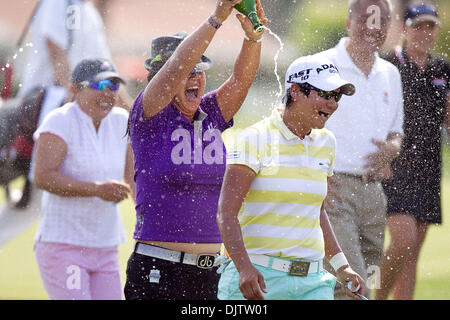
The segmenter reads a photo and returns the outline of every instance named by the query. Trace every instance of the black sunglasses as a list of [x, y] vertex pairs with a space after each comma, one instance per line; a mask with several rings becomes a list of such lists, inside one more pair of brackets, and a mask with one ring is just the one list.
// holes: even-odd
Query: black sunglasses
[[313, 90], [317, 92], [318, 96], [327, 100], [330, 100], [332, 97], [337, 103], [341, 98], [343, 94], [344, 93], [338, 92], [340, 93], [333, 91], [325, 91], [317, 88], [313, 86], [308, 83], [303, 83], [299, 85], [302, 92], [309, 96], [310, 91]]

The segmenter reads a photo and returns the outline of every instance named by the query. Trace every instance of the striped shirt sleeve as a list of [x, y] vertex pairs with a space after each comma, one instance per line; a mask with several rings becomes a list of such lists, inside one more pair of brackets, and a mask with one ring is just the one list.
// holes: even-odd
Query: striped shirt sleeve
[[233, 164], [237, 164], [244, 165], [252, 169], [257, 175], [261, 168], [261, 159], [260, 140], [258, 131], [254, 127], [249, 127], [242, 132], [237, 138], [235, 142], [231, 148], [227, 152], [226, 161], [227, 165]]

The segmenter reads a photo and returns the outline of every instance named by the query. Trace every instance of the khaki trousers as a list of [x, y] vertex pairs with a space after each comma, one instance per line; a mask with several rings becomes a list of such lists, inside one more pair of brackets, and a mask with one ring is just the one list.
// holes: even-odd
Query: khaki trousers
[[[384, 236], [386, 220], [385, 216], [386, 212], [386, 198], [382, 186], [380, 182], [365, 182], [361, 177], [344, 174], [336, 173], [334, 178], [338, 183], [337, 190], [343, 201], [335, 201], [335, 208], [326, 208], [329, 219], [339, 244], [348, 260], [351, 267], [356, 272], [365, 280], [366, 288], [365, 293], [369, 298], [371, 289], [375, 289], [379, 280], [379, 266], [383, 252]], [[341, 289], [337, 287], [335, 294], [335, 299], [349, 299]], [[334, 271], [327, 261], [324, 264], [325, 269], [334, 274]]]

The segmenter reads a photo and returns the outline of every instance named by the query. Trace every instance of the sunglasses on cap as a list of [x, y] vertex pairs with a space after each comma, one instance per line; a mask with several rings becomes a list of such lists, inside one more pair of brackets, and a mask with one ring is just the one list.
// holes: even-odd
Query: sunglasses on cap
[[112, 91], [116, 91], [119, 89], [120, 83], [117, 83], [112, 81], [108, 79], [104, 79], [106, 80], [101, 80], [97, 82], [86, 82], [80, 83], [87, 86], [92, 89], [101, 91], [107, 89], [105, 88], [109, 88]]
[[341, 98], [343, 94], [344, 93], [332, 91], [325, 91], [317, 88], [313, 86], [308, 83], [301, 83], [303, 84], [299, 84], [301, 89], [305, 94], [309, 96], [310, 91], [313, 90], [317, 92], [318, 96], [327, 100], [329, 100], [333, 98], [337, 103]]

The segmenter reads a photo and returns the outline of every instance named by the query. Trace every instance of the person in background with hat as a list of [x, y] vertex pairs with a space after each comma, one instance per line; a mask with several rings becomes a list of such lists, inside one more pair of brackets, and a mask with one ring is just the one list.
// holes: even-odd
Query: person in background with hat
[[132, 152], [125, 135], [127, 124], [128, 112], [122, 108], [114, 107], [117, 97], [119, 87], [124, 81], [120, 78], [111, 62], [105, 59], [87, 59], [81, 61], [75, 68], [72, 74], [72, 89], [74, 96], [74, 101], [50, 112], [34, 134], [37, 144], [34, 180], [37, 187], [44, 190], [41, 207], [41, 217], [35, 240], [35, 253], [44, 287], [50, 299], [65, 300], [119, 300], [122, 296], [122, 290], [117, 246], [125, 240], [124, 230], [117, 204], [134, 191]]
[[[43, 107], [39, 123], [40, 124], [48, 112], [57, 107], [59, 102], [63, 100], [68, 101], [72, 100], [71, 85], [71, 73], [75, 67], [81, 60], [94, 57], [107, 59], [113, 61], [107, 42], [103, 20], [94, 2], [90, 0], [40, 0], [30, 25], [31, 37], [30, 42], [33, 50], [29, 51], [18, 94], [19, 98], [26, 95], [29, 91], [37, 87], [44, 87], [51, 92], [49, 100]], [[129, 110], [132, 101], [124, 87], [120, 87], [117, 105]]]
[[376, 294], [376, 299], [387, 299], [389, 293], [393, 292], [393, 299], [413, 299], [418, 258], [429, 224], [441, 224], [441, 128], [444, 127], [450, 134], [450, 66], [447, 60], [430, 53], [438, 34], [440, 25], [436, 7], [426, 3], [419, 3], [408, 6], [404, 13], [404, 42], [385, 57], [399, 69], [402, 78], [405, 116], [404, 129], [405, 137], [399, 157], [391, 165], [393, 175], [391, 179], [385, 181], [383, 185], [387, 198], [387, 225], [391, 238], [390, 244], [384, 254], [381, 266], [381, 282]]
[[[136, 242], [135, 249], [128, 261], [125, 294], [126, 299], [135, 300], [147, 299], [170, 300], [190, 299], [194, 300], [217, 299], [218, 276], [215, 258], [220, 250], [222, 242], [216, 221], [217, 205], [225, 167], [225, 150], [221, 136], [222, 132], [233, 125], [233, 117], [241, 106], [253, 81], [259, 65], [263, 32], [256, 32], [249, 18], [236, 14], [245, 34], [241, 50], [235, 63], [232, 75], [217, 89], [204, 95], [206, 80], [205, 72], [211, 65], [211, 61], [203, 55], [217, 31], [229, 16], [239, 0], [218, 0], [214, 13], [188, 36], [182, 34], [154, 39], [152, 43], [152, 56], [145, 64], [149, 74], [147, 87], [137, 98], [130, 113], [129, 130], [135, 160], [136, 202], [137, 220], [134, 235]], [[261, 3], [257, 0], [257, 13], [263, 24], [267, 23]]]
[[[344, 253], [353, 269], [365, 279], [368, 296], [376, 284], [371, 281], [377, 276], [383, 252], [386, 208], [386, 198], [380, 181], [389, 175], [389, 164], [397, 156], [400, 149], [403, 130], [403, 106], [400, 74], [397, 68], [385, 60], [380, 58], [377, 52], [382, 46], [386, 38], [391, 19], [391, 5], [389, 0], [350, 0], [348, 4], [348, 17], [346, 21], [348, 37], [343, 37], [336, 46], [321, 53], [338, 65], [342, 76], [355, 85], [356, 93], [350, 97], [345, 96], [340, 103], [340, 107], [326, 124], [326, 128], [335, 134], [339, 151], [336, 155], [335, 173], [329, 180], [330, 190], [338, 190], [338, 193], [329, 192], [325, 205], [331, 224]], [[338, 289], [335, 296], [336, 299], [349, 299]], [[325, 263], [326, 270], [333, 272], [333, 268]]]
[[[364, 294], [364, 281], [349, 266], [331, 229], [323, 204], [327, 191], [327, 180], [333, 173], [336, 143], [333, 133], [323, 127], [338, 107], [338, 102], [343, 95], [354, 95], [354, 85], [342, 79], [336, 66], [318, 54], [296, 59], [286, 71], [286, 83], [285, 108], [273, 110], [272, 115], [248, 128], [238, 137], [234, 146], [227, 154], [227, 166], [220, 196], [217, 220], [225, 247], [232, 260], [221, 272], [218, 297], [225, 300], [248, 299], [309, 300], [313, 299], [330, 300], [334, 297], [335, 278], [323, 269], [322, 259], [326, 257], [333, 263], [341, 281], [352, 281], [352, 290], [360, 286], [358, 293]], [[358, 297], [347, 289], [347, 295]]]

